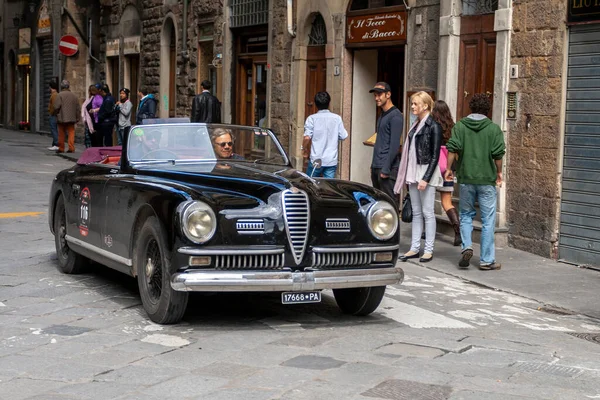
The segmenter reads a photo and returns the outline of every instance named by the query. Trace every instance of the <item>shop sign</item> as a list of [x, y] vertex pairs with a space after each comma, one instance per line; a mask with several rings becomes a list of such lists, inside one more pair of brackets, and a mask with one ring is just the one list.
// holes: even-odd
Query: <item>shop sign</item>
[[18, 54], [18, 65], [23, 66], [31, 65], [30, 64], [30, 54]]
[[124, 38], [123, 44], [124, 50], [123, 48], [124, 54], [138, 54], [140, 53], [141, 41], [140, 36], [136, 36], [132, 37], [128, 37]]
[[364, 43], [371, 43], [395, 41], [406, 41], [406, 30], [407, 14], [404, 10], [398, 12], [393, 12], [365, 15], [347, 17], [347, 29], [346, 42], [348, 45]]
[[600, 0], [568, 0], [568, 22], [573, 23], [583, 22], [600, 21]]
[[120, 44], [120, 40], [118, 39], [110, 39], [112, 40], [107, 40], [106, 45], [106, 56], [108, 57], [119, 56]]
[[37, 29], [37, 37], [47, 36], [51, 35], [51, 23], [50, 16], [48, 10], [47, 2], [48, 1], [44, 0], [40, 8], [39, 16], [38, 20]]

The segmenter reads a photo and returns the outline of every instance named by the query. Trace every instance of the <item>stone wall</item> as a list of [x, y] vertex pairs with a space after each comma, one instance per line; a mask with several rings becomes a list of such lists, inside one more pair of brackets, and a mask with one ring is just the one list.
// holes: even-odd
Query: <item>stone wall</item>
[[270, 125], [271, 129], [279, 135], [278, 137], [287, 152], [290, 150], [290, 137], [293, 130], [290, 116], [291, 105], [290, 103], [292, 43], [293, 38], [287, 33], [287, 6], [285, 0], [272, 0], [272, 23], [270, 30], [272, 43], [271, 50], [271, 82]]
[[565, 20], [567, 3], [561, 0], [545, 1], [543, 5], [533, 0], [522, 0], [514, 3], [511, 54], [511, 64], [519, 65], [519, 78], [510, 80], [510, 91], [518, 92], [518, 112], [516, 120], [509, 122], [508, 144], [507, 205], [509, 232], [509, 244], [514, 247], [548, 257], [555, 255], [558, 238], [558, 208], [560, 192], [560, 180], [559, 169], [561, 153], [560, 145], [563, 66], [565, 48]]
[[[440, 9], [439, 0], [423, 0], [418, 2], [416, 6], [412, 7], [409, 13], [408, 26], [408, 35], [407, 72], [407, 90], [424, 89], [437, 91], [439, 40], [439, 27]], [[422, 21], [421, 25], [416, 25], [416, 21], [417, 15], [421, 15]]]
[[[87, 1], [81, 0], [68, 0], [66, 5], [73, 18], [78, 23], [76, 27], [72, 20], [64, 14], [62, 16], [62, 27], [59, 37], [63, 35], [73, 35], [79, 40], [79, 49], [78, 53], [70, 57], [66, 57], [59, 53], [58, 58], [61, 65], [59, 80], [65, 79], [69, 81], [70, 85], [70, 90], [78, 97], [80, 104], [87, 98], [88, 78], [88, 48], [78, 29], [87, 37], [87, 19], [100, 9], [97, 5], [90, 5]], [[83, 124], [76, 124], [76, 136], [83, 138]], [[62, 5], [57, 2], [52, 2], [53, 7], [59, 7]]]
[[188, 57], [183, 57], [183, 3], [176, 1], [152, 0], [141, 0], [118, 1], [114, 0], [103, 9], [103, 28], [100, 35], [101, 67], [101, 80], [105, 79], [106, 32], [119, 23], [122, 13], [128, 5], [134, 5], [139, 10], [142, 26], [142, 31], [140, 55], [140, 84], [148, 89], [149, 93], [153, 93], [159, 98], [161, 67], [161, 35], [166, 16], [172, 14], [176, 32], [176, 100], [176, 116], [190, 116], [192, 98], [197, 94], [197, 72], [199, 24], [214, 22], [215, 34], [215, 52], [220, 52], [222, 47], [222, 24], [223, 20], [221, 2], [188, 2], [187, 47]]

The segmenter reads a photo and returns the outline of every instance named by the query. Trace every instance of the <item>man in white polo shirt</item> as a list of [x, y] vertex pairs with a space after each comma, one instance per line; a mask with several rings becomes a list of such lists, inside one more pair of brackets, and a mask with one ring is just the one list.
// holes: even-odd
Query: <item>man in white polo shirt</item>
[[[315, 114], [310, 115], [306, 120], [302, 149], [304, 158], [310, 158], [307, 170], [307, 174], [317, 177], [334, 178], [337, 169], [338, 159], [338, 140], [345, 140], [348, 136], [340, 116], [329, 111], [330, 95], [326, 92], [318, 92], [314, 98], [316, 107], [319, 111]], [[314, 168], [313, 163], [316, 159], [321, 159], [322, 163], [320, 168]], [[310, 156], [308, 151], [310, 146]]]

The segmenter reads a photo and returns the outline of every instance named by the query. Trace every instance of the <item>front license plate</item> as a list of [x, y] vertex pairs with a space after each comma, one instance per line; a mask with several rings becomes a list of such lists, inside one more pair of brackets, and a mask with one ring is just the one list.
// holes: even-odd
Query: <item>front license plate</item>
[[286, 292], [282, 293], [282, 304], [289, 304], [312, 303], [316, 303], [321, 302], [321, 291], [311, 291], [309, 292]]

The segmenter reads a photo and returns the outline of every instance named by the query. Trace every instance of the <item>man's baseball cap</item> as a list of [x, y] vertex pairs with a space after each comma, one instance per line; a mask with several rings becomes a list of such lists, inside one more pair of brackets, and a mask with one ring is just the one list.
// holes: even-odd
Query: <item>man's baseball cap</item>
[[369, 90], [369, 93], [377, 92], [382, 93], [387, 92], [391, 92], [391, 88], [389, 84], [386, 82], [377, 82], [371, 90]]

